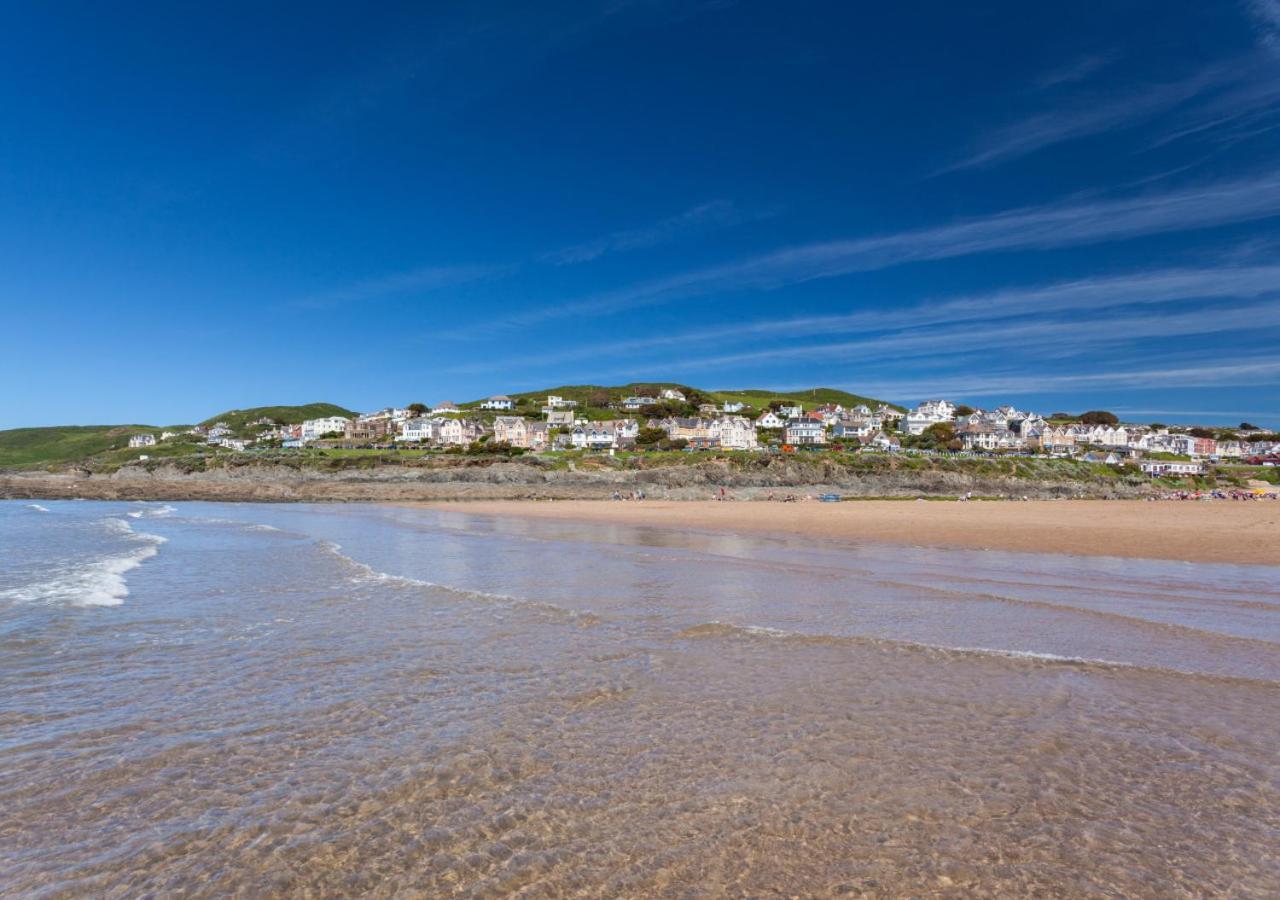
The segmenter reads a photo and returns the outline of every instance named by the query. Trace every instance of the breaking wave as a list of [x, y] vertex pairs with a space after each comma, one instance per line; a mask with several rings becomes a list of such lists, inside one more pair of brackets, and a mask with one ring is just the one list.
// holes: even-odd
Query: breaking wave
[[27, 504], [27, 508], [38, 512], [45, 513], [49, 513], [49, 509], [37, 503], [31, 503]]
[[135, 519], [161, 517], [169, 515], [176, 511], [175, 507], [166, 504], [159, 507], [148, 507], [141, 509], [128, 512], [128, 516]]
[[134, 531], [125, 520], [110, 517], [102, 522], [105, 528], [129, 540], [134, 546], [126, 552], [103, 556], [58, 571], [48, 579], [21, 587], [0, 592], [0, 597], [19, 602], [63, 603], [74, 606], [116, 606], [122, 604], [129, 591], [125, 575], [158, 553], [160, 546], [168, 540], [162, 536]]

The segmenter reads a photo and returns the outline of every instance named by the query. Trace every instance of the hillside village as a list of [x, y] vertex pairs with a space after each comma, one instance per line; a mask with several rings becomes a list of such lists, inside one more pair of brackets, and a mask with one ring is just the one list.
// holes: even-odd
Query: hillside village
[[573, 450], [601, 452], [663, 450], [769, 452], [801, 452], [823, 450], [965, 456], [1040, 455], [1115, 465], [1135, 465], [1148, 475], [1195, 475], [1204, 471], [1206, 461], [1239, 461], [1271, 466], [1280, 461], [1280, 437], [1244, 423], [1234, 431], [1123, 422], [1107, 412], [1041, 415], [1006, 405], [986, 411], [935, 398], [907, 410], [882, 402], [804, 402], [795, 395], [772, 396], [762, 391], [712, 395], [684, 386], [630, 386], [628, 390], [593, 388], [538, 395], [496, 395], [461, 405], [446, 401], [430, 406], [419, 403], [355, 415], [327, 415], [289, 424], [267, 415], [239, 425], [220, 420], [186, 429], [139, 432], [129, 439], [129, 447], [143, 449], [178, 440], [238, 451], [260, 448], [302, 449], [420, 448], [456, 452], [540, 453]]

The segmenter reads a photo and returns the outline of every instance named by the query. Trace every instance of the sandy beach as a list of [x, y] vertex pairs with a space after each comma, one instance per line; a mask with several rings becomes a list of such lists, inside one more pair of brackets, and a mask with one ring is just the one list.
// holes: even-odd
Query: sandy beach
[[927, 501], [779, 502], [652, 501], [637, 502], [587, 501], [488, 501], [410, 504], [482, 515], [528, 517], [607, 524], [629, 524], [681, 529], [797, 534], [835, 540], [891, 542], [916, 545], [1246, 564], [1280, 565], [1280, 501], [1161, 501], [931, 502]]

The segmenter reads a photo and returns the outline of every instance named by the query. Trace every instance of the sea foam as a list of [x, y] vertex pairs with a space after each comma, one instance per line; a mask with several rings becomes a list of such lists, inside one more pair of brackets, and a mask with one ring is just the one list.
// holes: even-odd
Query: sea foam
[[129, 591], [125, 575], [158, 553], [159, 546], [168, 540], [158, 535], [134, 531], [127, 521], [115, 518], [109, 518], [102, 521], [104, 527], [130, 541], [134, 546], [124, 552], [102, 556], [82, 562], [67, 565], [45, 580], [0, 592], [0, 598], [18, 602], [63, 603], [74, 606], [116, 606], [122, 604]]

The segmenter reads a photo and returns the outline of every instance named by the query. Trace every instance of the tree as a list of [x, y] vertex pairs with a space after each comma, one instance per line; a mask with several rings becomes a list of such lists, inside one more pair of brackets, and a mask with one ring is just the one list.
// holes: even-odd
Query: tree
[[1201, 427], [1194, 427], [1189, 429], [1188, 430], [1188, 434], [1197, 438], [1210, 439], [1215, 438], [1215, 433], [1209, 429]]
[[922, 445], [934, 449], [942, 449], [956, 439], [955, 427], [950, 422], [939, 422], [928, 426], [921, 435], [923, 439]]
[[647, 427], [639, 429], [636, 439], [637, 446], [655, 446], [667, 439], [667, 434], [662, 428], [654, 428]]
[[975, 412], [975, 408], [962, 404], [956, 407], [955, 413], [956, 417], [963, 417], [971, 415]]
[[1258, 430], [1258, 426], [1252, 424], [1246, 421], [1247, 422], [1241, 422], [1239, 426], [1239, 430], [1244, 431], [1251, 431]]
[[1072, 421], [1076, 419], [1075, 415], [1065, 412], [1054, 412], [1049, 416], [1049, 420]]
[[1094, 410], [1088, 411], [1080, 415], [1079, 420], [1082, 423], [1092, 425], [1116, 425], [1119, 421], [1118, 417], [1109, 411]]
[[424, 415], [428, 411], [428, 407], [425, 404], [418, 402], [408, 404], [407, 408], [410, 412], [418, 416]]

